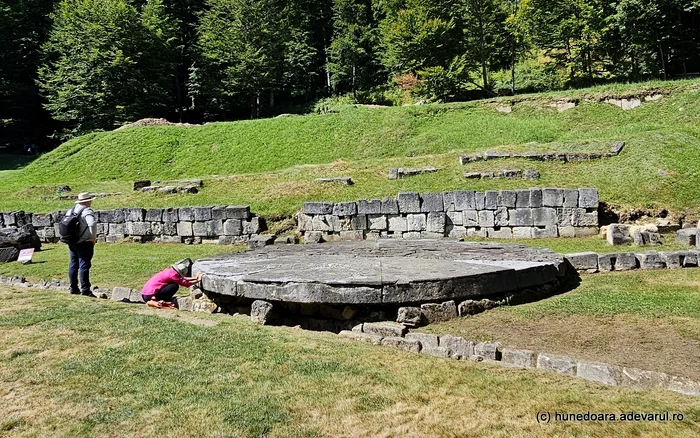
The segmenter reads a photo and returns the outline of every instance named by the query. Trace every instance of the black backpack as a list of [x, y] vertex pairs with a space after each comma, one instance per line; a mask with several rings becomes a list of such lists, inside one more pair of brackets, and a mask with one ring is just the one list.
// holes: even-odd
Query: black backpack
[[73, 208], [64, 215], [58, 225], [59, 239], [62, 243], [71, 244], [77, 243], [80, 237], [79, 233], [81, 212], [84, 210], [84, 207], [80, 209]]

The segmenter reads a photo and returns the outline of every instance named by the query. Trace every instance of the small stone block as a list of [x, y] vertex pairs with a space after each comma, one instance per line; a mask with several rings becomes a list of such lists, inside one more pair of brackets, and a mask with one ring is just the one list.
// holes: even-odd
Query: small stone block
[[619, 378], [616, 368], [610, 364], [584, 361], [578, 361], [576, 368], [576, 377], [586, 380], [607, 385], [617, 386]]
[[383, 337], [378, 335], [358, 332], [354, 331], [343, 330], [339, 334], [339, 336], [350, 339], [354, 340], [359, 341], [370, 343], [374, 345], [381, 345], [381, 341]]
[[498, 346], [497, 344], [485, 342], [479, 342], [474, 347], [474, 354], [483, 357], [484, 359], [491, 360], [495, 361], [500, 359], [499, 355]]
[[451, 300], [440, 304], [433, 303], [421, 304], [421, 310], [425, 321], [429, 324], [451, 320], [457, 317], [457, 307], [455, 301]]
[[422, 347], [420, 353], [436, 357], [445, 358], [449, 358], [449, 350], [443, 347]]
[[585, 271], [598, 272], [598, 254], [594, 252], [581, 252], [579, 253], [575, 253], [565, 254], [565, 258], [572, 266], [572, 267], [578, 271]]
[[638, 261], [634, 253], [618, 253], [615, 259], [614, 264], [614, 271], [624, 271], [636, 269], [638, 268]]
[[498, 192], [493, 190], [489, 190], [485, 192], [484, 197], [484, 208], [487, 210], [496, 210], [498, 202]]
[[414, 341], [408, 340], [402, 337], [385, 337], [380, 341], [380, 345], [402, 349], [410, 352], [417, 353], [421, 352], [421, 345], [418, 341]]
[[357, 204], [354, 202], [342, 202], [340, 203], [336, 203], [333, 208], [333, 215], [338, 216], [352, 216], [357, 215]]
[[572, 376], [576, 376], [576, 361], [568, 357], [554, 355], [546, 353], [539, 353], [537, 360], [537, 368], [543, 369], [566, 375]]
[[537, 356], [535, 352], [531, 350], [516, 349], [510, 348], [503, 348], [501, 351], [501, 361], [505, 363], [520, 367], [531, 368], [536, 368], [536, 360]]
[[620, 376], [620, 381], [621, 385], [643, 389], [664, 388], [668, 385], [669, 380], [669, 376], [664, 373], [642, 370], [634, 368], [623, 367]]
[[437, 348], [439, 345], [439, 339], [437, 335], [422, 333], [416, 333], [412, 332], [405, 335], [405, 339], [413, 341], [417, 341], [421, 343], [422, 348]]
[[398, 309], [396, 322], [406, 325], [416, 327], [421, 325], [422, 321], [422, 313], [420, 308], [416, 307], [401, 307]]
[[489, 210], [480, 210], [478, 213], [478, 226], [484, 228], [491, 227], [495, 227], [495, 219], [494, 212]]
[[593, 208], [597, 209], [599, 205], [599, 198], [598, 189], [594, 188], [579, 188], [578, 190], [579, 194], [578, 199], [578, 207], [583, 208]]
[[439, 337], [439, 346], [445, 348], [449, 351], [449, 357], [458, 360], [467, 360], [470, 356], [474, 354], [474, 343], [463, 338], [449, 335], [444, 335]]
[[325, 215], [332, 214], [334, 205], [332, 202], [304, 202], [303, 209], [303, 213], [309, 215]]
[[414, 192], [404, 192], [398, 194], [398, 204], [400, 213], [421, 213], [421, 208], [420, 197], [418, 193]]
[[545, 188], [541, 191], [543, 196], [542, 205], [545, 207], [562, 207], [564, 204], [564, 192], [562, 189], [554, 188]]
[[398, 203], [396, 199], [388, 197], [384, 197], [381, 202], [381, 209], [380, 214], [392, 214], [396, 215], [400, 213]]
[[476, 208], [475, 191], [453, 191], [454, 197], [455, 211], [475, 210]]
[[429, 213], [430, 212], [443, 212], [444, 210], [443, 196], [442, 193], [422, 193], [421, 196], [421, 212]]
[[381, 214], [381, 200], [376, 199], [369, 201], [362, 199], [357, 202], [357, 214]]
[[650, 251], [636, 254], [635, 255], [639, 263], [639, 267], [644, 270], [658, 269], [662, 269], [666, 267], [665, 262], [659, 253], [655, 251]]
[[401, 324], [396, 323], [392, 322], [373, 322], [371, 323], [364, 323], [362, 329], [364, 334], [365, 333], [378, 335], [384, 337], [403, 337], [406, 332], [406, 327]]
[[696, 228], [688, 228], [684, 229], [677, 230], [676, 237], [676, 241], [682, 244], [690, 246], [696, 246], [697, 242], [697, 237], [700, 230]]
[[498, 203], [498, 207], [514, 208], [516, 207], [517, 195], [515, 191], [506, 190], [502, 190], [499, 192]]
[[690, 396], [700, 396], [700, 382], [690, 380], [684, 377], [674, 376], [670, 376], [667, 386], [667, 389]]
[[[225, 215], [227, 219], [239, 219], [248, 220], [250, 217], [250, 206], [227, 206], [225, 209]], [[320, 214], [328, 214], [326, 213], [317, 213]], [[325, 211], [328, 209], [323, 209], [321, 210]]]

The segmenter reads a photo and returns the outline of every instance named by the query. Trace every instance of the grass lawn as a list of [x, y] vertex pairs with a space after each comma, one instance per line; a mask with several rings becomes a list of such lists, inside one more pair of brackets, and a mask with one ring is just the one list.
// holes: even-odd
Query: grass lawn
[[[389, 108], [341, 107], [339, 113], [213, 124], [196, 127], [148, 127], [85, 135], [68, 142], [21, 169], [0, 171], [0, 210], [23, 209], [38, 213], [68, 208], [69, 202], [53, 200], [57, 187], [68, 183], [75, 192], [122, 193], [95, 201], [95, 208], [249, 204], [258, 215], [288, 215], [298, 210], [306, 199], [341, 201], [388, 196], [407, 190], [423, 192], [468, 189], [476, 190], [539, 187], [600, 187], [601, 200], [620, 209], [633, 207], [659, 210], [663, 208], [697, 217], [700, 212], [700, 129], [696, 123], [700, 114], [700, 80], [676, 82], [640, 84], [500, 99], [514, 104], [512, 114], [500, 114], [491, 102], [482, 101], [469, 103]], [[607, 151], [614, 140], [624, 140], [627, 144], [619, 157], [578, 163], [536, 162], [520, 159], [495, 160], [459, 166], [459, 153], [482, 152], [488, 149], [515, 151]], [[197, 195], [166, 195], [132, 192], [132, 180], [147, 178], [153, 180], [187, 177], [204, 178], [205, 187]], [[469, 171], [501, 170], [515, 168], [540, 170], [541, 180], [465, 180], [461, 173]], [[630, 112], [598, 100], [608, 94], [646, 94], [658, 91], [668, 94], [658, 101], [646, 102]], [[397, 180], [387, 180], [389, 167], [420, 167], [428, 165], [442, 169], [438, 172]], [[563, 96], [580, 99], [580, 106], [562, 113], [546, 105]], [[315, 183], [315, 177], [351, 176], [356, 184], [351, 186]]]
[[700, 382], [700, 336], [700, 269], [680, 269], [682, 270], [637, 271], [602, 274], [583, 275], [580, 286], [571, 292], [538, 302], [514, 307], [506, 307], [425, 327], [422, 331], [460, 335], [468, 339], [498, 341], [503, 345], [569, 355], [576, 358], [595, 360], [685, 376]]
[[[234, 251], [241, 251], [244, 247], [238, 246], [162, 244], [154, 243], [143, 244], [125, 243], [115, 244], [96, 244], [91, 273], [91, 282], [101, 287], [110, 287], [119, 286], [140, 289], [151, 276], [181, 259], [188, 257], [193, 260]], [[43, 244], [41, 251], [34, 254], [31, 264], [23, 265], [17, 262], [0, 264], [0, 276], [22, 275], [31, 280], [58, 278], [66, 280], [69, 258], [67, 245], [59, 244]]]
[[[0, 398], [3, 402], [0, 431], [2, 437], [113, 437], [117, 436], [146, 437], [178, 436], [185, 437], [367, 437], [454, 437], [459, 436], [504, 437], [614, 436], [695, 437], [700, 429], [700, 402], [695, 398], [664, 391], [636, 391], [602, 386], [557, 375], [421, 356], [346, 340], [330, 334], [306, 332], [291, 328], [257, 326], [244, 319], [215, 315], [198, 315], [186, 319], [158, 317], [139, 306], [84, 299], [61, 293], [1, 287], [0, 292]], [[597, 413], [666, 412], [683, 414], [683, 422], [553, 422], [539, 425], [535, 417], [538, 412]]]

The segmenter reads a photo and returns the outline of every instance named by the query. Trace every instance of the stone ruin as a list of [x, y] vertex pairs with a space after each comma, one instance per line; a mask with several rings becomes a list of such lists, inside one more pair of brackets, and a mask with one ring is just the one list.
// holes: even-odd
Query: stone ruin
[[[201, 207], [158, 208], [145, 209], [141, 208], [122, 208], [111, 210], [95, 210], [97, 222], [97, 240], [101, 242], [113, 243], [128, 239], [138, 242], [186, 243], [190, 244], [211, 243], [225, 245], [255, 241], [268, 242], [268, 235], [262, 233], [267, 229], [266, 220], [250, 212], [249, 206], [205, 206]], [[27, 225], [33, 226], [41, 242], [52, 243], [58, 242], [58, 223], [66, 210], [43, 214], [28, 213], [21, 211], [0, 213], [0, 227], [17, 228]]]
[[561, 188], [532, 188], [515, 190], [485, 191], [462, 190], [440, 193], [428, 193], [404, 192], [393, 198], [366, 200], [362, 199], [356, 202], [305, 202], [303, 209], [297, 216], [299, 230], [308, 244], [329, 241], [376, 240], [381, 238], [394, 239], [431, 239], [447, 237], [522, 238], [563, 237], [582, 237], [599, 235], [598, 218], [599, 194], [596, 188], [565, 189]]
[[304, 328], [337, 331], [349, 329], [362, 322], [394, 320], [408, 326], [416, 326], [441, 321], [503, 305], [518, 304], [550, 296], [560, 291], [576, 273], [568, 268], [563, 256], [546, 249], [531, 248], [521, 245], [467, 242], [453, 240], [411, 241], [380, 240], [317, 245], [264, 247], [257, 250], [203, 259], [194, 262], [193, 272], [203, 272], [202, 290], [217, 312], [249, 314], [257, 322], [290, 325], [300, 325]]

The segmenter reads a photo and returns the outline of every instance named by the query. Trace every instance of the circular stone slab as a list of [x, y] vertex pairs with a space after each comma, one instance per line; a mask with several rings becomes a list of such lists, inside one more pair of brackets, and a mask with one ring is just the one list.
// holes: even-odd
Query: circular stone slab
[[538, 286], [555, 281], [565, 273], [564, 256], [547, 249], [531, 248], [523, 245], [435, 240], [407, 240], [387, 240], [329, 243], [306, 245], [276, 245], [241, 253], [235, 253], [199, 260], [193, 266], [193, 273], [204, 272], [202, 287], [204, 291], [230, 296], [271, 301], [306, 303], [386, 305], [399, 305], [493, 296]]

